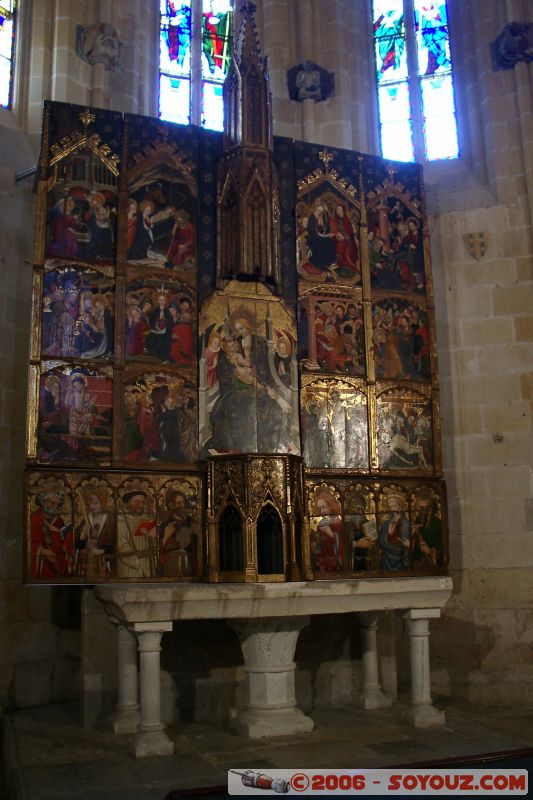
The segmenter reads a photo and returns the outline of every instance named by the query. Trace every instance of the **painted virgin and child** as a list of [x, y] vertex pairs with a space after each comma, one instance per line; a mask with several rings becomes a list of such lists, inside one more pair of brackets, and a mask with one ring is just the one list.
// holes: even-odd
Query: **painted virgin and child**
[[210, 339], [213, 348], [212, 357], [207, 360], [208, 382], [214, 387], [218, 381], [219, 393], [211, 413], [212, 436], [208, 448], [217, 452], [286, 452], [290, 445], [290, 405], [282, 394], [269, 365], [267, 339], [255, 334], [251, 322], [246, 318], [237, 318], [230, 327], [230, 336], [214, 341]]

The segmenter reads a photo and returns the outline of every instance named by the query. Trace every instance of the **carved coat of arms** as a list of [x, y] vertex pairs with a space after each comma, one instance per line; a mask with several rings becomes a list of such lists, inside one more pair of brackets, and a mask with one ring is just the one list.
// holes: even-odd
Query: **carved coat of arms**
[[472, 233], [467, 233], [463, 234], [463, 240], [467, 251], [474, 259], [479, 260], [483, 257], [488, 247], [490, 238], [487, 232], [474, 232]]

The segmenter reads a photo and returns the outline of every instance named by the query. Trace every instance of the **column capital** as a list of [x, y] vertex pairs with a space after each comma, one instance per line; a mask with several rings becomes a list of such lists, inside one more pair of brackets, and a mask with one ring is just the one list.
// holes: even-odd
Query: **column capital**
[[271, 671], [271, 668], [294, 669], [293, 659], [299, 632], [309, 624], [309, 617], [302, 616], [295, 617], [227, 620], [228, 623], [238, 635], [245, 660], [245, 670], [249, 672], [257, 669], [261, 671]]
[[143, 633], [160, 633], [171, 632], [173, 628], [173, 624], [172, 620], [165, 620], [167, 621], [145, 622], [138, 622], [128, 623], [128, 627], [134, 634]]
[[409, 620], [432, 619], [439, 618], [441, 615], [441, 608], [427, 608], [425, 609], [409, 609], [403, 616], [404, 619]]
[[377, 629], [379, 618], [381, 612], [377, 611], [366, 611], [364, 612], [357, 612], [357, 615], [356, 615], [358, 623], [361, 628], [370, 628]]

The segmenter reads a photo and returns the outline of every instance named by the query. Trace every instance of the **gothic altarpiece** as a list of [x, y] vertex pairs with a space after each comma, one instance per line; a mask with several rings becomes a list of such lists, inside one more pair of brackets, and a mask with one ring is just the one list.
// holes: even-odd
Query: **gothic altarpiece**
[[447, 570], [446, 499], [442, 476], [433, 296], [421, 167], [271, 136], [269, 81], [251, 20], [244, 18], [239, 47], [225, 87], [226, 129], [224, 135], [136, 116], [49, 102], [45, 107], [38, 185], [26, 481], [26, 581], [37, 583], [300, 580], [446, 574]]

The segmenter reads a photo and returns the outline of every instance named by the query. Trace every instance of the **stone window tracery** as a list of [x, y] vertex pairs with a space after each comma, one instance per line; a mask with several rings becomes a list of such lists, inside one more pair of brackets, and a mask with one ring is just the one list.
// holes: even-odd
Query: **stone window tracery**
[[0, 0], [0, 107], [11, 109], [13, 98], [14, 59], [15, 53], [16, 29], [17, 5], [16, 0]]
[[382, 155], [386, 158], [404, 161], [430, 161], [455, 158], [459, 156], [455, 103], [446, 0], [373, 0], [373, 24], [379, 124]]
[[183, 124], [194, 124], [215, 130], [223, 130], [223, 112], [222, 89], [231, 58], [232, 0], [160, 0], [159, 115], [162, 119]]

